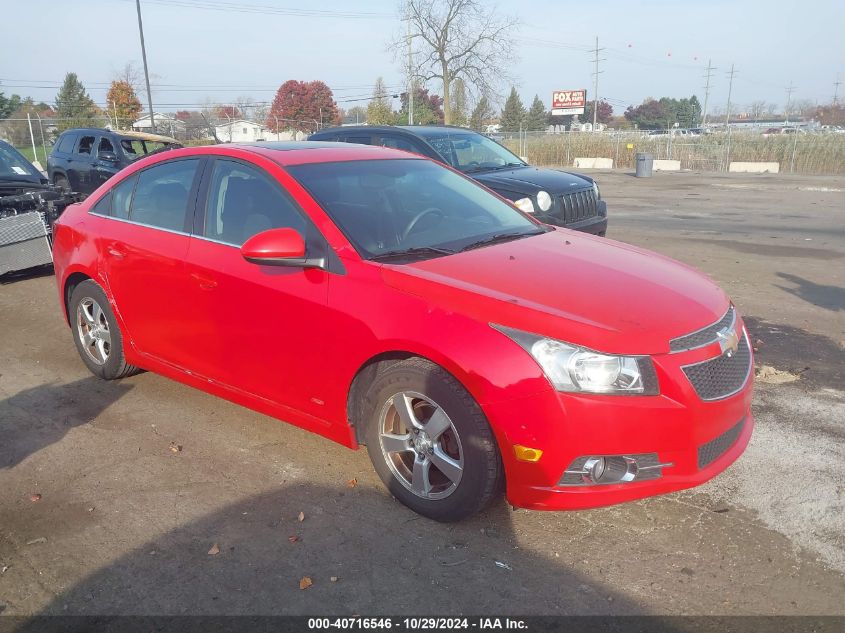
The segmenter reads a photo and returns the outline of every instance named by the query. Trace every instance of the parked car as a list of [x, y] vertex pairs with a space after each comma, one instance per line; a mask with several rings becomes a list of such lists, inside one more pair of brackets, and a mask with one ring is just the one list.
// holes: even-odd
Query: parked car
[[594, 180], [588, 176], [552, 169], [533, 167], [489, 137], [464, 128], [447, 126], [345, 126], [322, 130], [308, 137], [313, 141], [336, 141], [390, 147], [419, 154], [444, 163], [477, 180], [505, 198], [512, 201], [523, 211], [534, 214], [543, 222], [604, 236], [607, 229], [607, 207]]
[[87, 128], [65, 130], [57, 139], [48, 158], [48, 176], [51, 182], [66, 190], [90, 194], [120, 170], [140, 158], [155, 152], [181, 147], [175, 139], [166, 136], [128, 131], [114, 131], [106, 129]]
[[51, 227], [66, 206], [80, 200], [79, 196], [67, 193], [51, 185], [27, 158], [8, 143], [0, 141], [0, 275], [50, 264], [52, 260], [51, 247]]
[[56, 224], [55, 264], [60, 305], [83, 363], [100, 379], [119, 379], [145, 368], [318, 433], [353, 449], [365, 444], [375, 469], [393, 495], [415, 511], [438, 520], [456, 520], [482, 509], [504, 487], [512, 505], [544, 510], [591, 508], [699, 485], [725, 469], [742, 453], [752, 433], [752, 353], [741, 317], [721, 289], [690, 267], [629, 245], [542, 224], [455, 170], [419, 156], [384, 148], [306, 142], [215, 146], [175, 150], [137, 161], [80, 204], [69, 207]]

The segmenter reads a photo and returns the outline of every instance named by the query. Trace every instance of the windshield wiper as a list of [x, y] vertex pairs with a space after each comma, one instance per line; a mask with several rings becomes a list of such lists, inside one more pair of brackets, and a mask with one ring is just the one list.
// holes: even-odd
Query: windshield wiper
[[444, 248], [426, 246], [424, 247], [414, 247], [406, 249], [389, 251], [375, 255], [370, 258], [371, 261], [383, 261], [393, 259], [412, 257], [418, 255], [451, 255], [456, 251]]
[[461, 252], [492, 244], [502, 242], [514, 240], [519, 238], [541, 234], [543, 231], [538, 232], [499, 233], [470, 243], [462, 247], [459, 252]]

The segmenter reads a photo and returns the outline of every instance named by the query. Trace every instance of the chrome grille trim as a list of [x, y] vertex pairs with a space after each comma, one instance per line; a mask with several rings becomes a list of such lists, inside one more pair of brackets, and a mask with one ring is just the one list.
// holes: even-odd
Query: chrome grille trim
[[719, 321], [688, 334], [675, 338], [670, 341], [670, 352], [675, 353], [700, 348], [718, 341], [718, 332], [724, 329], [732, 329], [736, 322], [736, 311], [732, 304], [723, 317]]
[[715, 401], [730, 397], [740, 392], [748, 382], [753, 368], [750, 346], [747, 333], [743, 331], [736, 352], [730, 354], [726, 352], [714, 358], [680, 367], [700, 398], [705, 401]]

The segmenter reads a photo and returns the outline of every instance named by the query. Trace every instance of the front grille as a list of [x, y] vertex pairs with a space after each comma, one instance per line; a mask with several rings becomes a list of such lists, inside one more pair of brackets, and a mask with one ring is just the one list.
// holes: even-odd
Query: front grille
[[556, 212], [557, 218], [567, 224], [591, 218], [598, 215], [598, 203], [595, 193], [592, 189], [588, 189], [571, 193], [563, 194], [558, 197], [558, 207]]
[[731, 326], [735, 321], [736, 316], [734, 307], [730, 306], [728, 310], [720, 320], [713, 324], [692, 333], [670, 340], [670, 352], [676, 352], [683, 351], [705, 346], [718, 340], [718, 332]]
[[745, 417], [735, 425], [719, 436], [708, 442], [702, 445], [698, 449], [698, 468], [703, 469], [720, 457], [736, 442], [741, 432], [745, 422]]
[[716, 358], [683, 367], [684, 372], [698, 395], [702, 400], [709, 401], [717, 400], [728, 397], [740, 391], [745, 384], [749, 376], [751, 368], [751, 354], [747, 336], [743, 335], [740, 339], [737, 350], [729, 355], [729, 350]]

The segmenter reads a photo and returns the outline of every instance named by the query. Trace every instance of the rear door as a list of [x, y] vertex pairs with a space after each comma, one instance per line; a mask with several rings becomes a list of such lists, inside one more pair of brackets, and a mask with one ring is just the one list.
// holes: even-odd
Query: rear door
[[182, 350], [182, 333], [191, 327], [192, 308], [187, 296], [189, 286], [185, 271], [185, 261], [189, 240], [189, 231], [203, 159], [199, 158], [186, 158], [161, 162], [123, 180], [111, 190], [107, 221], [102, 221], [100, 248], [103, 271], [116, 306], [134, 346], [139, 351], [180, 367], [188, 360]]

